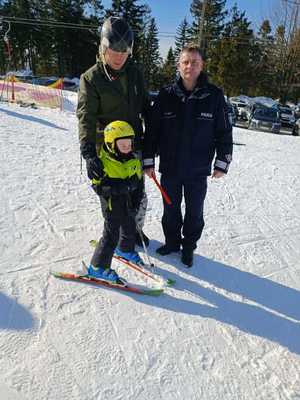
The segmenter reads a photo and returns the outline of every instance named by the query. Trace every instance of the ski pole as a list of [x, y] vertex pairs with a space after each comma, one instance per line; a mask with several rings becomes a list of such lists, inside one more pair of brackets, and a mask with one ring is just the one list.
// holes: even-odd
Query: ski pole
[[137, 230], [141, 239], [141, 240], [145, 254], [146, 254], [147, 262], [152, 269], [154, 269], [155, 265], [154, 264], [151, 260], [146, 246], [145, 243], [141, 229], [137, 228]]
[[[146, 247], [145, 242], [143, 238], [141, 229], [137, 228], [137, 230], [141, 238], [141, 239], [146, 256], [148, 264], [151, 266], [152, 270], [153, 271], [151, 271], [153, 275], [151, 276], [150, 277], [155, 280], [157, 280], [157, 276], [154, 273], [154, 267], [155, 267], [154, 263], [152, 263], [150, 258], [149, 253]], [[171, 279], [169, 278], [164, 281], [170, 286], [174, 285], [176, 281], [173, 279]], [[146, 275], [147, 275], [146, 271], [143, 271], [141, 268], [140, 272], [141, 272]], [[159, 275], [163, 280], [165, 279]], [[134, 265], [130, 264], [131, 267], [134, 267], [132, 266]]]
[[165, 191], [162, 187], [157, 180], [157, 179], [154, 172], [153, 172], [151, 176], [155, 183], [159, 189], [164, 199], [168, 205], [171, 205], [172, 204], [170, 199], [166, 192]]

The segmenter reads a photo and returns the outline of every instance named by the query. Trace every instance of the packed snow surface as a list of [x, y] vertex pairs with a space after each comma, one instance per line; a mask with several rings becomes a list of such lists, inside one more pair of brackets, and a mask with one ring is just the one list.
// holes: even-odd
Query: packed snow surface
[[[149, 202], [144, 230], [151, 239], [149, 251], [158, 273], [176, 280], [176, 285], [157, 298], [124, 293], [119, 291], [56, 279], [48, 274], [52, 270], [77, 272], [83, 259], [88, 263], [93, 251], [88, 240], [100, 238], [103, 224], [98, 200], [89, 185], [85, 171], [80, 175], [80, 160], [76, 117], [73, 112], [23, 108], [2, 103], [0, 107], [1, 188], [0, 213], [0, 400], [183, 400], [284, 400], [300, 400], [300, 138], [285, 134], [278, 135], [234, 128], [234, 160], [227, 177], [221, 180], [209, 180], [209, 189], [205, 205], [206, 226], [196, 252], [194, 266], [188, 270], [180, 263], [180, 253], [158, 258], [154, 250], [164, 241], [161, 226], [162, 204], [159, 192], [153, 182], [147, 178], [146, 184]], [[151, 286], [152, 282], [114, 262], [119, 273], [131, 281]]]

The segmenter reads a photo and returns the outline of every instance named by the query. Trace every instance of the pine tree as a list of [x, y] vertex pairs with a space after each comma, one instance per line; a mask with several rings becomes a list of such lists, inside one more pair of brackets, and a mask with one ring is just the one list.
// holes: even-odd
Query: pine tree
[[[78, 60], [88, 53], [93, 53], [93, 62], [88, 65], [94, 64], [96, 50], [97, 36], [89, 31], [88, 30], [78, 29], [59, 28], [54, 30], [54, 41], [53, 46], [58, 66], [58, 72], [60, 76], [74, 75], [78, 76], [82, 70], [82, 66], [78, 65]], [[95, 23], [97, 22], [97, 18], [89, 19], [84, 16], [84, 7], [85, 3], [81, 0], [49, 0], [49, 10], [50, 18], [56, 21], [74, 24], [88, 24], [91, 20]], [[97, 2], [98, 9], [101, 8], [101, 2]], [[87, 46], [90, 42], [92, 45], [93, 51], [91, 51], [91, 47]]]
[[174, 55], [176, 59], [177, 59], [180, 52], [183, 47], [190, 41], [191, 41], [190, 31], [190, 27], [186, 18], [184, 18], [184, 19], [179, 26], [176, 31], [175, 42], [175, 46]]
[[[204, 20], [202, 22], [201, 19], [202, 11], [205, 1], [201, 0], [193, 0], [190, 9], [191, 14], [194, 18], [190, 32], [191, 38], [194, 42], [199, 44], [201, 46], [203, 53], [206, 58], [209, 58], [208, 49], [220, 36], [223, 30], [224, 26], [224, 20], [227, 15], [227, 11], [225, 9], [226, 0], [206, 0]], [[200, 27], [203, 23], [202, 39], [200, 43], [199, 39]]]
[[[5, 31], [5, 23], [0, 20], [0, 60], [0, 75], [4, 72], [5, 68], [6, 49], [4, 41], [4, 40], [1, 39], [4, 37]], [[0, 2], [0, 15], [2, 15], [2, 6]]]
[[[25, 24], [20, 24], [12, 23], [12, 28], [10, 34], [11, 41], [13, 49], [13, 69], [22, 68], [29, 66], [35, 74], [46, 74], [66, 76], [68, 75], [77, 76], [95, 62], [95, 55], [97, 51], [98, 36], [95, 29], [91, 30], [76, 28], [76, 25], [84, 24], [87, 25], [99, 25], [100, 21], [102, 6], [101, 0], [53, 0], [46, 1], [12, 0], [8, 0], [4, 5], [1, 11], [4, 15], [13, 17], [26, 18], [29, 22]], [[98, 15], [85, 16], [85, 9], [89, 4], [92, 11], [91, 2]], [[58, 22], [65, 26], [67, 23], [75, 24], [71, 29], [64, 26], [53, 25]], [[32, 23], [35, 19], [36, 24]]]
[[257, 69], [255, 89], [255, 96], [265, 96], [267, 92], [270, 97], [274, 95], [273, 87], [272, 83], [274, 78], [274, 67], [273, 63], [274, 47], [274, 38], [271, 34], [272, 30], [269, 20], [264, 20], [261, 25], [257, 35], [258, 52], [257, 63]]
[[[10, 69], [15, 69], [25, 68], [28, 64], [32, 64], [32, 60], [29, 58], [30, 52], [34, 45], [34, 38], [41, 30], [35, 26], [31, 26], [30, 29], [24, 29], [24, 25], [18, 24], [11, 22], [10, 29], [8, 36], [12, 51], [12, 55]], [[10, 0], [3, 4], [2, 11], [3, 15], [9, 17], [32, 19], [36, 17], [36, 14], [32, 3], [28, 0]], [[8, 26], [8, 22], [6, 26]]]
[[172, 47], [171, 46], [168, 52], [167, 57], [162, 67], [160, 75], [161, 85], [165, 85], [173, 83], [176, 77], [176, 61]]
[[110, 9], [106, 10], [106, 17], [111, 16], [121, 16], [127, 21], [131, 28], [134, 32], [134, 39], [133, 58], [138, 62], [140, 62], [142, 58], [142, 44], [144, 40], [144, 34], [143, 30], [144, 22], [144, 17], [146, 13], [147, 15], [148, 7], [145, 5], [138, 5], [136, 4], [138, 0], [113, 0], [112, 4]]
[[146, 27], [145, 32], [142, 55], [142, 63], [144, 74], [145, 80], [147, 85], [150, 90], [154, 90], [158, 88], [157, 83], [157, 76], [162, 62], [159, 51], [159, 47], [158, 32], [154, 18], [151, 18], [149, 22]]
[[254, 42], [254, 35], [250, 25], [251, 24], [245, 16], [245, 12], [239, 12], [236, 5], [231, 10], [232, 17], [225, 26], [224, 33], [217, 45], [212, 54], [210, 66], [210, 73], [214, 82], [223, 87], [225, 94], [230, 95], [249, 94], [255, 85], [257, 56], [257, 47]]
[[290, 95], [296, 97], [299, 91], [300, 79], [299, 71], [300, 67], [300, 48], [299, 44], [300, 34], [300, 29], [294, 25], [291, 29], [291, 20], [287, 25], [279, 25], [276, 30], [275, 39], [274, 70], [274, 77], [276, 92], [276, 97], [279, 97], [281, 102], [285, 103]]

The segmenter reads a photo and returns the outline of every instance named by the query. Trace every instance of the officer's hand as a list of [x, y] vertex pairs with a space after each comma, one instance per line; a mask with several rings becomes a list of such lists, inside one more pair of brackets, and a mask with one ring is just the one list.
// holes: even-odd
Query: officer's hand
[[226, 174], [225, 173], [219, 170], [214, 169], [212, 176], [212, 178], [216, 178], [217, 179], [222, 177]]
[[152, 178], [152, 176], [155, 176], [155, 172], [154, 168], [150, 167], [152, 168], [146, 168], [144, 169], [144, 173], [150, 178]]

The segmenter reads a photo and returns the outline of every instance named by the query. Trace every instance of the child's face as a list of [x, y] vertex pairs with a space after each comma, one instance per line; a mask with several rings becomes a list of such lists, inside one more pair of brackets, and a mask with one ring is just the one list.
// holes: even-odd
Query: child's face
[[131, 152], [132, 150], [132, 139], [130, 138], [121, 138], [116, 141], [116, 146], [118, 149], [120, 153], [127, 154]]

